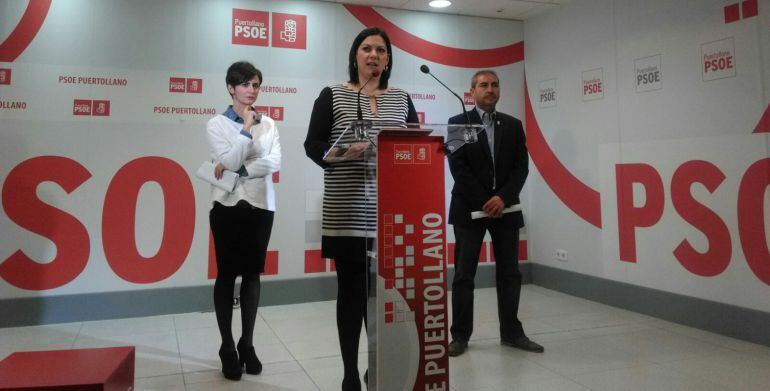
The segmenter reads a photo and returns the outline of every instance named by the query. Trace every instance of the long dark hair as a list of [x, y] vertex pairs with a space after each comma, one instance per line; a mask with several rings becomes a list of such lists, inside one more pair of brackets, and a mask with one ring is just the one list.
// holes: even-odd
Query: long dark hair
[[389, 77], [392, 70], [393, 63], [392, 48], [388, 35], [384, 31], [377, 27], [371, 27], [363, 30], [356, 36], [350, 48], [348, 70], [350, 79], [349, 83], [354, 84], [358, 84], [359, 82], [358, 72], [356, 62], [357, 50], [366, 38], [373, 35], [378, 35], [384, 39], [388, 55], [388, 64], [380, 76], [378, 89], [387, 89]]

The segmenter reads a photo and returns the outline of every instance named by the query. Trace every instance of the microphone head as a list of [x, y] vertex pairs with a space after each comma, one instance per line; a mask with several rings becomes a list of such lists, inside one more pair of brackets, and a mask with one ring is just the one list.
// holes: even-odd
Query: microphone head
[[376, 70], [374, 72], [373, 70], [371, 77], [373, 78], [375, 77], [379, 77], [380, 76], [380, 72]]
[[424, 64], [420, 66], [421, 73], [422, 72], [427, 74], [430, 73], [430, 69], [429, 68], [427, 65]]

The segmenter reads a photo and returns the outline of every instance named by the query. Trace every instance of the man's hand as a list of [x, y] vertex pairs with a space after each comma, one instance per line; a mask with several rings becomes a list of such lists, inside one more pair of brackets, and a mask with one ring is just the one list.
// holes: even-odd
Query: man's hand
[[224, 172], [225, 168], [222, 164], [223, 163], [219, 163], [215, 166], [214, 171], [214, 175], [217, 180], [219, 180], [221, 179], [223, 175], [223, 170]]
[[482, 207], [483, 211], [488, 214], [492, 218], [498, 218], [502, 217], [504, 206], [505, 206], [503, 200], [499, 196], [495, 195], [488, 200]]

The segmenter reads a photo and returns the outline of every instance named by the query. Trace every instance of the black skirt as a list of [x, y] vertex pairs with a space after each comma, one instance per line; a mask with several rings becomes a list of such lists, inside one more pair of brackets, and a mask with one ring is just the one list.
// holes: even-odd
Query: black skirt
[[234, 206], [228, 207], [216, 202], [210, 212], [209, 220], [214, 242], [217, 266], [219, 273], [241, 275], [246, 274], [263, 273], [265, 269], [265, 258], [273, 224], [274, 212], [254, 207], [243, 200]]
[[346, 236], [322, 236], [322, 257], [338, 260], [343, 259], [364, 263], [367, 258], [367, 251], [373, 251], [374, 242], [373, 238], [356, 237]]

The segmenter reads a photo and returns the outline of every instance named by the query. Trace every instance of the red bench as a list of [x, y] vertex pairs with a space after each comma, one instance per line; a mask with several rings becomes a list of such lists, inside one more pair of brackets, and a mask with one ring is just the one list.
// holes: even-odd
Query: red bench
[[0, 362], [0, 391], [39, 390], [129, 391], [134, 389], [135, 348], [131, 346], [105, 348], [18, 352], [12, 354]]

